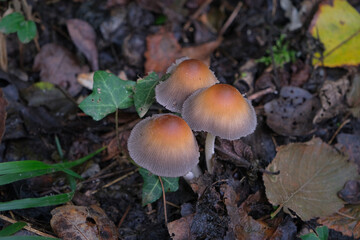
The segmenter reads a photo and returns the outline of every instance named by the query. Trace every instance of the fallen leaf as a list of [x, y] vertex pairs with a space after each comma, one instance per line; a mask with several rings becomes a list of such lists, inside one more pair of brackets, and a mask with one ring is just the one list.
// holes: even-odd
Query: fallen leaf
[[290, 21], [290, 23], [285, 27], [287, 28], [291, 31], [293, 31], [302, 27], [303, 24], [301, 20], [299, 11], [296, 8], [292, 3], [290, 0], [280, 0], [280, 5], [281, 7], [284, 11], [285, 15]]
[[47, 82], [38, 82], [21, 91], [21, 94], [28, 103], [28, 106], [35, 107], [44, 106], [52, 112], [57, 116], [63, 116], [73, 110], [76, 106], [69, 98], [65, 96], [63, 92], [54, 86], [54, 84]]
[[307, 221], [313, 218], [325, 216], [332, 214], [342, 207], [344, 203], [341, 199], [337, 197], [337, 192], [341, 190], [347, 180], [354, 179], [358, 176], [356, 166], [347, 161], [347, 157], [340, 154], [318, 138], [315, 138], [310, 141], [305, 143], [294, 143], [284, 146], [278, 147], [278, 152], [274, 160], [266, 169], [272, 172], [280, 171], [280, 175], [273, 175], [265, 174], [263, 178], [266, 190], [266, 195], [270, 202], [275, 206], [279, 205], [279, 211], [282, 207], [285, 212], [290, 214], [290, 209], [296, 213], [303, 221]]
[[99, 239], [102, 240], [114, 240], [118, 239], [118, 232], [116, 227], [112, 221], [108, 219], [105, 213], [99, 206], [93, 205], [89, 207], [81, 206], [62, 206], [55, 209], [51, 211], [52, 217], [50, 222], [51, 226], [54, 231], [61, 239], [66, 240], [78, 239], [95, 240]]
[[5, 131], [5, 125], [7, 113], [6, 112], [6, 108], [8, 104], [4, 96], [3, 95], [2, 89], [0, 89], [0, 142], [1, 142], [3, 135]]
[[70, 51], [69, 51], [63, 47], [53, 43], [43, 45], [40, 52], [36, 55], [33, 67], [34, 71], [40, 71], [41, 80], [53, 83], [59, 86], [68, 91], [70, 95], [75, 96], [81, 89], [81, 85], [78, 84], [76, 80], [76, 75], [80, 73], [88, 72], [88, 67], [86, 66], [81, 67], [78, 63], [74, 58]]
[[214, 41], [201, 44], [200, 45], [182, 48], [177, 41], [173, 33], [166, 31], [163, 27], [159, 32], [153, 35], [148, 36], [146, 40], [147, 44], [147, 50], [145, 53], [146, 60], [145, 65], [145, 72], [154, 71], [158, 73], [165, 73], [167, 68], [177, 59], [183, 57], [188, 57], [193, 59], [197, 59], [202, 61], [208, 65], [210, 65], [210, 57], [214, 50], [220, 45], [222, 41], [221, 37]]
[[350, 134], [340, 133], [337, 137], [337, 142], [342, 145], [343, 145], [344, 149], [344, 150], [348, 155], [351, 161], [352, 161], [357, 164], [359, 171], [360, 169], [360, 135]]
[[317, 220], [318, 223], [324, 225], [333, 230], [341, 232], [344, 235], [358, 239], [360, 238], [360, 205], [349, 205], [337, 211], [340, 213], [335, 213], [332, 215], [327, 217], [323, 217]]
[[311, 69], [309, 65], [304, 63], [300, 60], [299, 60], [291, 66], [292, 70], [292, 73], [290, 83], [291, 86], [301, 87], [304, 83], [306, 83], [310, 76]]
[[293, 87], [283, 87], [280, 92], [280, 97], [269, 102], [264, 105], [265, 113], [267, 117], [266, 122], [269, 127], [277, 133], [281, 135], [290, 136], [302, 136], [311, 133], [314, 127], [312, 121], [316, 111], [319, 107], [319, 102], [317, 98], [313, 97], [310, 93], [305, 90], [301, 88]]
[[341, 113], [346, 110], [345, 102], [344, 104], [345, 95], [349, 88], [349, 80], [345, 77], [336, 81], [332, 81], [326, 80], [320, 90], [319, 95], [322, 107], [320, 109], [316, 114], [313, 120], [313, 123], [320, 123], [320, 122], [331, 118]]
[[78, 83], [79, 83], [83, 86], [90, 90], [94, 89], [93, 88], [93, 80], [94, 72], [89, 72], [91, 73], [82, 73], [78, 74], [77, 79]]
[[315, 54], [313, 61], [313, 65], [318, 65], [323, 64], [323, 66], [332, 67], [338, 67], [348, 65], [360, 65], [360, 48], [359, 44], [360, 40], [360, 15], [355, 8], [354, 8], [345, 0], [328, 0], [320, 3], [318, 11], [314, 16], [310, 25], [309, 31], [314, 38], [319, 38], [322, 43], [324, 44], [325, 50], [322, 55], [324, 59], [320, 59], [321, 55], [319, 53]]
[[90, 24], [85, 21], [78, 19], [70, 19], [66, 21], [67, 28], [71, 38], [76, 47], [85, 55], [87, 59], [90, 63], [93, 71], [97, 71], [99, 67], [98, 64], [98, 52], [97, 48], [95, 44], [96, 40], [96, 34], [93, 28]]
[[297, 227], [293, 221], [289, 216], [287, 216], [276, 229], [269, 240], [281, 240], [292, 239], [296, 239], [297, 229]]
[[167, 68], [178, 58], [180, 53], [181, 47], [177, 41], [173, 33], [167, 31], [162, 27], [159, 32], [155, 34], [151, 35], [146, 38], [147, 46], [147, 50], [144, 55], [146, 59], [145, 66], [145, 72], [154, 71], [158, 73], [165, 73]]
[[274, 229], [269, 226], [264, 222], [253, 219], [249, 214], [251, 204], [260, 200], [260, 192], [249, 196], [238, 208], [237, 203], [237, 194], [231, 186], [227, 185], [222, 185], [222, 189], [224, 192], [224, 199], [227, 211], [229, 215], [230, 219], [229, 227], [232, 229], [237, 239], [247, 239], [251, 240], [262, 239], [267, 239], [271, 236], [275, 229]]
[[359, 204], [360, 202], [360, 181], [358, 180], [349, 180], [351, 181], [347, 181], [343, 189], [338, 193], [339, 197], [343, 199], [346, 202], [350, 204]]
[[186, 47], [181, 50], [181, 56], [186, 56], [193, 59], [197, 59], [202, 61], [208, 65], [209, 67], [210, 65], [210, 57], [214, 50], [218, 48], [222, 42], [223, 39], [220, 36], [217, 40], [206, 43], [201, 44], [196, 46]]
[[190, 229], [191, 224], [193, 220], [194, 214], [192, 214], [187, 216], [186, 216], [174, 221], [170, 222], [167, 226], [170, 237], [174, 240], [186, 240], [195, 239], [194, 236], [192, 236]]

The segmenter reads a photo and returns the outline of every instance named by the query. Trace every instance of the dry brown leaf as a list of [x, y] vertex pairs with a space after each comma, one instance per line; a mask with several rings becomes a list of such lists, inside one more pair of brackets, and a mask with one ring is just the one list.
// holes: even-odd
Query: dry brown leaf
[[218, 38], [217, 40], [210, 42], [201, 44], [196, 46], [186, 47], [181, 50], [181, 56], [186, 56], [190, 58], [201, 60], [209, 66], [210, 66], [210, 57], [214, 50], [218, 48], [222, 41], [222, 38]]
[[278, 152], [274, 160], [267, 168], [268, 171], [275, 172], [280, 171], [280, 175], [272, 175], [266, 174], [263, 176], [267, 197], [271, 203], [275, 206], [279, 205], [279, 211], [282, 207], [285, 212], [290, 214], [289, 208], [294, 211], [304, 222], [316, 217], [327, 216], [335, 212], [342, 207], [344, 203], [336, 194], [342, 189], [346, 181], [358, 177], [356, 165], [349, 162], [347, 157], [340, 154], [331, 147], [318, 138], [315, 138], [310, 141], [305, 143], [295, 143], [279, 147]]
[[292, 69], [292, 73], [290, 83], [291, 86], [301, 87], [304, 83], [306, 83], [310, 76], [311, 69], [309, 65], [304, 63], [300, 60], [299, 60], [291, 66]]
[[248, 215], [249, 211], [249, 207], [251, 203], [258, 202], [260, 199], [260, 192], [249, 196], [238, 208], [237, 203], [237, 194], [231, 186], [227, 185], [222, 185], [222, 189], [224, 193], [225, 205], [230, 218], [229, 226], [233, 231], [237, 239], [246, 239], [251, 240], [264, 239], [268, 239], [272, 234], [276, 230], [269, 226], [264, 222], [255, 220], [250, 216]]
[[267, 118], [266, 122], [269, 127], [279, 134], [287, 136], [301, 136], [309, 134], [313, 129], [312, 120], [314, 116], [316, 111], [319, 107], [319, 102], [317, 98], [313, 97], [310, 93], [303, 89], [295, 87], [283, 87], [280, 92], [280, 97], [265, 104], [264, 108]]
[[90, 24], [85, 21], [78, 19], [70, 19], [66, 21], [67, 28], [71, 38], [76, 47], [85, 55], [87, 59], [90, 63], [93, 71], [97, 71], [99, 67], [98, 64], [98, 52], [97, 48], [95, 44], [96, 40], [96, 34], [93, 28]]
[[162, 27], [159, 32], [146, 38], [147, 46], [147, 50], [144, 55], [146, 59], [145, 66], [145, 72], [154, 71], [160, 73], [165, 73], [168, 67], [177, 59], [181, 57], [187, 57], [195, 59], [199, 59], [208, 65], [210, 65], [210, 57], [213, 52], [222, 42], [222, 38], [218, 38], [217, 40], [195, 46], [181, 48], [180, 44], [177, 41], [173, 33], [167, 31]]
[[104, 211], [100, 207], [93, 205], [89, 207], [79, 206], [72, 206], [62, 206], [54, 209], [50, 212], [53, 216], [50, 222], [51, 226], [56, 234], [62, 239], [65, 240], [81, 239], [86, 240], [118, 240], [118, 234], [117, 229], [113, 222], [109, 220]]
[[147, 50], [144, 55], [146, 59], [145, 66], [145, 72], [149, 72], [152, 71], [164, 73], [169, 66], [178, 58], [180, 53], [181, 47], [177, 41], [173, 33], [167, 31], [162, 27], [159, 32], [153, 35], [151, 35], [146, 38], [147, 46]]
[[88, 72], [89, 71], [87, 66], [81, 67], [72, 54], [72, 53], [63, 47], [53, 43], [43, 45], [40, 52], [36, 55], [33, 67], [34, 71], [40, 71], [40, 76], [42, 81], [50, 82], [58, 85], [69, 92], [70, 95], [75, 96], [81, 89], [81, 85], [77, 84], [76, 75], [80, 73]]
[[320, 90], [319, 96], [321, 101], [322, 108], [317, 112], [313, 120], [314, 123], [319, 123], [324, 120], [329, 119], [343, 112], [346, 108], [344, 103], [345, 95], [349, 88], [349, 80], [345, 77], [335, 81], [325, 81], [322, 86]]
[[3, 95], [2, 89], [0, 89], [0, 142], [1, 142], [3, 135], [5, 131], [5, 126], [7, 112], [6, 114], [6, 108], [8, 104], [4, 96]]
[[342, 145], [343, 145], [344, 149], [343, 149], [348, 155], [351, 161], [355, 162], [357, 164], [359, 171], [360, 169], [360, 135], [352, 134], [348, 134], [342, 133], [337, 136], [337, 142]]
[[188, 240], [195, 239], [193, 235], [191, 234], [190, 227], [193, 220], [194, 215], [192, 214], [187, 216], [186, 216], [174, 221], [170, 222], [167, 226], [169, 234], [173, 240]]
[[344, 235], [358, 239], [360, 238], [360, 205], [349, 205], [339, 210], [338, 213], [334, 213], [333, 215], [327, 217], [323, 217], [319, 219], [318, 220], [318, 224], [319, 223], [326, 226], [331, 229], [341, 232]]

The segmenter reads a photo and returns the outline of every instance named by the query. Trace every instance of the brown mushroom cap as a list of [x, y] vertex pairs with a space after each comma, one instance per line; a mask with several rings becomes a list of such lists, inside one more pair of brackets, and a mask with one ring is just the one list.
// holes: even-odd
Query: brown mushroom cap
[[156, 100], [162, 105], [166, 108], [172, 111], [176, 112], [180, 112], [184, 101], [188, 97], [194, 92], [199, 89], [213, 85], [217, 83], [218, 81], [212, 71], [204, 63], [199, 60], [193, 59], [187, 59], [182, 61], [176, 66], [172, 66], [169, 68], [173, 69], [170, 77], [165, 81], [156, 86], [155, 90], [156, 94]]
[[192, 131], [185, 121], [181, 118], [172, 114], [158, 114], [147, 118], [138, 123], [133, 129], [128, 140], [128, 148], [130, 156], [137, 164], [155, 174], [155, 175], [169, 177], [177, 177], [185, 175], [197, 165], [200, 154], [198, 148], [198, 146]]
[[225, 139], [233, 140], [247, 135], [251, 133], [255, 130], [257, 122], [256, 118], [256, 114], [250, 102], [242, 96], [238, 90], [230, 85], [224, 84], [217, 84], [208, 88], [198, 90], [187, 99], [184, 103], [182, 112], [182, 116], [192, 129], [196, 131], [205, 131]]

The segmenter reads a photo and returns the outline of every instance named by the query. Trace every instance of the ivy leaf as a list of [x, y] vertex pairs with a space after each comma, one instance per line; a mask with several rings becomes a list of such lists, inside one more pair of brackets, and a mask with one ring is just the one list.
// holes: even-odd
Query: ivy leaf
[[307, 234], [300, 237], [303, 240], [326, 240], [328, 239], [329, 231], [327, 227], [325, 226], [320, 226], [322, 227], [317, 227], [315, 231], [316, 231], [316, 234], [312, 232], [312, 233]]
[[36, 25], [34, 21], [25, 21], [21, 23], [20, 24], [17, 33], [19, 40], [23, 43], [27, 43], [31, 41], [31, 40], [35, 38], [37, 30], [36, 29]]
[[155, 88], [159, 81], [159, 77], [158, 76], [155, 72], [152, 72], [143, 78], [138, 80], [137, 81], [134, 92], [134, 101], [135, 107], [137, 112], [141, 119], [144, 116], [154, 101], [155, 99]]
[[[150, 203], [154, 202], [159, 199], [162, 195], [162, 190], [160, 181], [158, 176], [155, 175], [151, 173], [147, 170], [141, 167], [139, 171], [144, 181], [142, 195], [142, 204], [143, 206]], [[177, 191], [179, 186], [178, 184], [179, 178], [161, 177], [162, 181], [163, 181], [164, 187], [165, 192], [173, 192]]]
[[307, 221], [313, 218], [330, 215], [343, 207], [344, 203], [337, 195], [337, 192], [341, 190], [347, 181], [358, 177], [356, 165], [348, 162], [348, 157], [340, 154], [318, 138], [305, 143], [294, 143], [284, 146], [279, 147], [278, 152], [275, 158], [267, 168], [268, 171], [275, 172], [280, 171], [279, 175], [272, 175], [266, 174], [263, 176], [267, 197], [273, 205], [280, 205], [279, 210], [283, 208], [286, 213], [290, 213], [289, 209], [293, 210], [303, 221]]
[[6, 34], [17, 32], [20, 26], [20, 24], [24, 22], [25, 21], [24, 17], [21, 13], [17, 12], [14, 12], [4, 17], [0, 22], [0, 32], [2, 32]]
[[109, 114], [115, 112], [117, 108], [122, 109], [127, 108], [133, 105], [133, 101], [132, 97], [133, 93], [132, 89], [136, 82], [122, 80], [113, 74], [105, 71], [97, 71], [94, 75], [93, 91], [79, 106], [82, 111], [93, 118], [96, 121], [100, 120]]

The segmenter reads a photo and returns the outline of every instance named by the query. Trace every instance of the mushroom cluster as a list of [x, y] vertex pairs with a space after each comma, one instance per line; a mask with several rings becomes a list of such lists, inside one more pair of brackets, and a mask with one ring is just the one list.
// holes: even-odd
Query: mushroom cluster
[[189, 179], [197, 177], [201, 174], [198, 164], [200, 154], [197, 143], [192, 131], [206, 131], [205, 156], [208, 171], [212, 173], [215, 136], [218, 136], [225, 139], [234, 140], [250, 134], [255, 130], [257, 124], [255, 111], [250, 102], [233, 86], [225, 84], [220, 84], [212, 71], [200, 60], [184, 58], [179, 60], [168, 69], [170, 76], [167, 80], [159, 84], [155, 89], [157, 101], [170, 111], [181, 113], [184, 119], [172, 114], [158, 114], [143, 120], [134, 127], [130, 135], [128, 143], [129, 154], [135, 162], [142, 167], [159, 176], [174, 177], [185, 176]]

